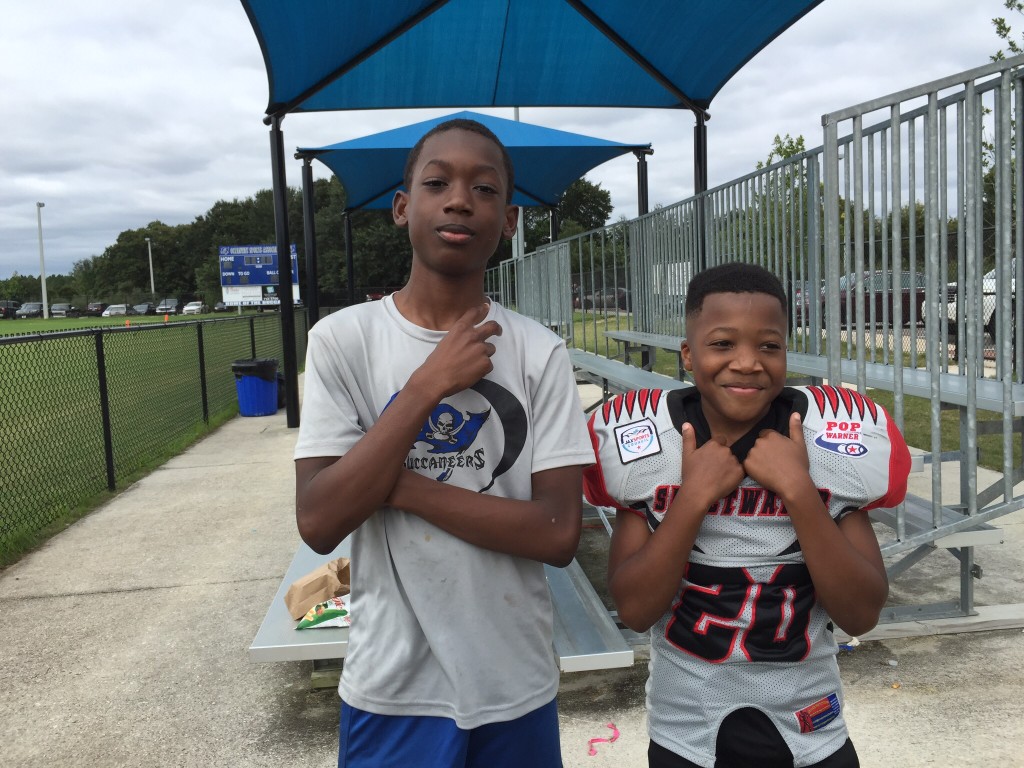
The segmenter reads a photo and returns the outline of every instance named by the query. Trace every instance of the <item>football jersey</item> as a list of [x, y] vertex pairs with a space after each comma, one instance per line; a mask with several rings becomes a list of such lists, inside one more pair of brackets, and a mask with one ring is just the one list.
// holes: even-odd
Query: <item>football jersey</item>
[[[711, 506], [699, 529], [682, 583], [669, 611], [651, 629], [650, 677], [647, 685], [650, 738], [700, 766], [714, 766], [718, 729], [728, 714], [749, 706], [762, 711], [772, 720], [800, 767], [821, 761], [847, 740], [835, 643], [827, 614], [818, 603], [795, 531], [781, 499], [746, 476], [734, 491]], [[801, 414], [810, 474], [830, 515], [836, 522], [851, 511], [898, 505], [905, 495], [911, 457], [902, 436], [883, 407], [853, 390], [828, 386], [785, 387], [762, 421], [730, 448], [741, 462], [763, 429], [773, 429], [788, 435], [790, 414]], [[682, 422], [693, 424], [698, 447], [711, 438], [697, 389], [641, 390], [612, 398], [592, 415], [589, 424], [598, 462], [584, 473], [585, 495], [592, 504], [624, 510], [643, 517], [654, 532], [682, 484]]]

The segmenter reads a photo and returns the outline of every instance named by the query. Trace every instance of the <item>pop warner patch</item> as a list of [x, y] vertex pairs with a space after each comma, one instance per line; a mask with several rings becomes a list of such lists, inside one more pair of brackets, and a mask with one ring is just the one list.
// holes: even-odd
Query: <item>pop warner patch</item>
[[868, 454], [868, 448], [863, 442], [861, 423], [849, 421], [828, 421], [824, 429], [817, 434], [814, 439], [814, 444], [826, 450], [845, 456], [858, 458]]
[[615, 437], [621, 463], [626, 464], [647, 456], [655, 455], [661, 452], [661, 447], [656, 428], [650, 419], [646, 419], [621, 426], [615, 427]]

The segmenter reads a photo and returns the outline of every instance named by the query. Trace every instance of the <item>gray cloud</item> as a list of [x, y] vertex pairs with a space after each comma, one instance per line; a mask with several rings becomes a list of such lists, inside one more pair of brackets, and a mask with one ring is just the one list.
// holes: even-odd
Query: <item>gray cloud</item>
[[[193, 220], [219, 199], [243, 198], [270, 186], [268, 129], [261, 122], [267, 99], [267, 81], [259, 46], [240, 3], [197, 0], [75, 3], [70, 0], [44, 0], [7, 7], [0, 31], [0, 91], [7, 107], [0, 129], [0, 276], [39, 273], [35, 201], [42, 201], [47, 272], [68, 272], [75, 261], [100, 253], [125, 229], [142, 227], [158, 219], [172, 225]], [[1000, 47], [989, 19], [1006, 14], [1002, 0], [909, 0], [897, 3], [874, 0], [827, 0], [755, 57], [717, 94], [708, 125], [710, 182], [714, 185], [750, 172], [768, 154], [775, 134], [804, 135], [809, 148], [821, 144], [821, 114], [982, 64]], [[671, 204], [692, 193], [692, 116], [681, 111], [522, 109], [520, 119], [618, 141], [654, 144], [649, 170], [652, 203]], [[284, 121], [286, 148], [322, 145], [360, 136], [455, 110], [293, 115]], [[629, 156], [607, 163], [587, 176], [611, 192], [615, 217], [636, 215], [636, 163]], [[299, 184], [299, 164], [288, 162], [289, 183]]]

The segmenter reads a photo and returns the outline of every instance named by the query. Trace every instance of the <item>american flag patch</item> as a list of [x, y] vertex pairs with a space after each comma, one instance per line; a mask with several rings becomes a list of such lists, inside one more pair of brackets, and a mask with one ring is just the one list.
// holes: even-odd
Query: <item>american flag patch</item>
[[809, 733], [820, 729], [838, 717], [840, 713], [840, 706], [838, 696], [834, 693], [796, 712], [795, 714], [799, 724], [801, 733]]

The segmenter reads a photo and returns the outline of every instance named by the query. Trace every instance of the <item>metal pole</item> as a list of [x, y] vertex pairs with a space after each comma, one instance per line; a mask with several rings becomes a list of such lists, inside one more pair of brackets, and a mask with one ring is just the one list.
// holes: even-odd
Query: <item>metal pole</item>
[[[513, 253], [515, 258], [522, 259], [525, 255], [525, 230], [524, 213], [523, 208], [520, 208], [517, 220], [516, 232], [513, 238]], [[518, 123], [520, 119], [519, 116], [519, 106], [514, 106], [514, 121]]]
[[643, 216], [649, 212], [649, 205], [648, 172], [646, 158], [647, 155], [653, 153], [649, 150], [635, 150], [634, 153], [637, 159], [638, 202], [638, 215]]
[[353, 212], [346, 210], [344, 214], [345, 241], [346, 249], [347, 290], [348, 296], [348, 305], [350, 306], [356, 303], [355, 292], [354, 247], [351, 216]]
[[151, 295], [155, 300], [155, 288], [153, 267], [151, 238], [146, 236], [145, 241], [147, 242], [148, 254], [149, 269], [151, 289]]
[[305, 157], [303, 161], [302, 172], [302, 189], [303, 211], [304, 237], [306, 265], [306, 283], [307, 329], [316, 323], [319, 318], [318, 271], [316, 241], [314, 185], [311, 158]]
[[707, 191], [707, 139], [705, 115], [699, 112], [695, 112], [694, 141], [694, 188], [696, 198], [698, 263], [700, 270], [707, 266], [707, 234], [705, 230], [707, 215], [706, 207], [708, 199], [701, 194]]
[[41, 202], [36, 202], [37, 212], [38, 237], [40, 266], [40, 274], [42, 297], [42, 303], [43, 317], [49, 319], [49, 309], [47, 293], [45, 265], [42, 227], [41, 216], [41, 210], [45, 203]]
[[696, 122], [694, 128], [694, 177], [695, 195], [707, 190], [708, 179], [707, 166], [707, 133], [705, 115], [695, 112]]
[[294, 328], [294, 316], [292, 288], [292, 263], [288, 227], [287, 202], [288, 192], [286, 178], [283, 133], [280, 126], [281, 117], [272, 117], [270, 136], [276, 239], [279, 269], [279, 293], [282, 337], [283, 369], [285, 379], [287, 427], [298, 428], [300, 415], [299, 410], [297, 356]]

